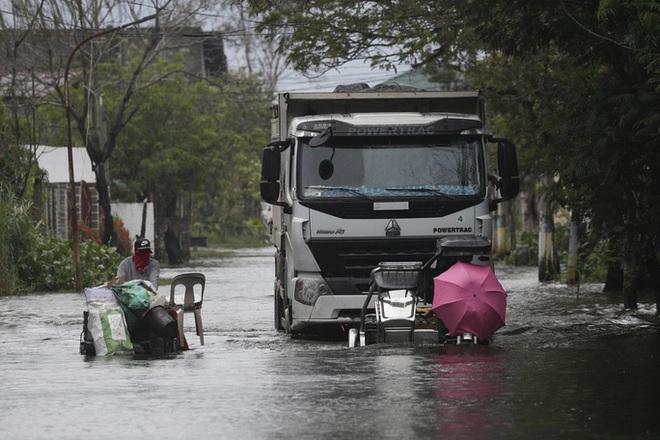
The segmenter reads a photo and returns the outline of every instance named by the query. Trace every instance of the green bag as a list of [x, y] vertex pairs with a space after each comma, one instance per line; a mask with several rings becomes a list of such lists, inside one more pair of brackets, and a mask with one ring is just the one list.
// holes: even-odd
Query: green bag
[[[105, 345], [107, 350], [107, 354], [133, 354], [133, 345], [130, 339], [126, 321], [124, 320], [124, 316], [121, 310], [106, 310], [98, 315], [102, 326]], [[96, 348], [96, 340], [95, 345]]]
[[139, 320], [147, 311], [151, 305], [152, 299], [152, 295], [146, 288], [139, 284], [130, 282], [118, 285], [113, 285], [112, 289], [120, 304], [125, 313], [129, 329], [133, 329]]
[[119, 354], [133, 354], [134, 348], [131, 341], [126, 319], [123, 310], [120, 306], [117, 299], [112, 291], [105, 285], [94, 287], [86, 288], [85, 293], [88, 310], [88, 328], [93, 340], [96, 355], [99, 356]]

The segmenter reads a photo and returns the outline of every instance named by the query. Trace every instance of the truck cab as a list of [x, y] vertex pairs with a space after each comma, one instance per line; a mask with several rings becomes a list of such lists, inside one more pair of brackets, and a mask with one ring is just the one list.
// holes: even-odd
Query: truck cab
[[[480, 92], [374, 92], [370, 93], [316, 93], [282, 94], [273, 109], [273, 141], [263, 151], [261, 197], [273, 206], [270, 233], [275, 250], [274, 314], [275, 328], [290, 332], [299, 332], [311, 326], [356, 326], [368, 290], [370, 272], [382, 262], [432, 262], [421, 281], [422, 294], [430, 304], [433, 294], [432, 277], [445, 270], [459, 258], [474, 264], [489, 265], [492, 230], [491, 212], [499, 202], [513, 198], [518, 192], [518, 174], [514, 146], [507, 141], [494, 139], [484, 133], [483, 99]], [[452, 237], [467, 245], [467, 251], [452, 255], [439, 255], [438, 240]], [[489, 176], [486, 143], [494, 140], [498, 145], [499, 177]]]

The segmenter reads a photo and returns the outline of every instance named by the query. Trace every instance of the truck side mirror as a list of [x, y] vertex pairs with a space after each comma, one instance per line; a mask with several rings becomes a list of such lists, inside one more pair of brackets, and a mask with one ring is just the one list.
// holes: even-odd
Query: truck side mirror
[[264, 201], [270, 204], [276, 204], [279, 198], [280, 190], [280, 160], [281, 156], [279, 143], [271, 143], [262, 150], [262, 163], [260, 189], [261, 196]]
[[504, 201], [505, 200], [509, 200], [516, 196], [519, 192], [520, 186], [520, 182], [516, 150], [514, 144], [509, 141], [503, 140], [498, 141], [498, 167], [500, 178], [500, 193]]
[[509, 177], [518, 176], [519, 172], [518, 171], [517, 156], [515, 146], [510, 141], [502, 140], [498, 142], [498, 163], [499, 175]]
[[279, 145], [270, 144], [264, 148], [262, 154], [261, 181], [276, 182], [280, 180], [280, 152]]
[[266, 181], [262, 181], [260, 184], [260, 192], [262, 199], [266, 202], [270, 204], [276, 204], [279, 198], [280, 189], [279, 182]]
[[498, 148], [497, 154], [498, 164], [498, 172], [500, 177], [498, 183], [501, 198], [492, 200], [489, 205], [489, 209], [492, 211], [496, 210], [499, 203], [512, 199], [519, 193], [520, 187], [520, 180], [518, 167], [516, 150], [514, 144], [507, 140], [490, 138], [490, 142], [498, 142]]
[[520, 187], [520, 182], [519, 177], [501, 177], [500, 180], [500, 193], [504, 201], [505, 200], [509, 200], [515, 197], [519, 193]]
[[273, 142], [267, 145], [262, 152], [262, 165], [261, 172], [260, 193], [263, 200], [268, 204], [285, 207], [285, 211], [291, 207], [285, 202], [279, 201], [281, 189], [280, 184], [281, 158], [281, 151], [291, 146], [290, 142], [287, 140]]

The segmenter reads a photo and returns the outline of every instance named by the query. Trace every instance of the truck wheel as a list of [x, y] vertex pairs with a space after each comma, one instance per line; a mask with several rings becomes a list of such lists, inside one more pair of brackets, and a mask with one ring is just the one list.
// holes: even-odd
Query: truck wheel
[[282, 304], [283, 302], [281, 296], [281, 290], [279, 281], [275, 279], [274, 294], [274, 326], [277, 331], [283, 330], [284, 326], [282, 325], [282, 321], [284, 317], [284, 309]]
[[283, 317], [284, 323], [284, 329], [287, 334], [292, 334], [292, 330], [291, 326], [292, 320], [292, 310], [291, 305], [288, 305], [288, 306], [284, 308], [284, 313]]

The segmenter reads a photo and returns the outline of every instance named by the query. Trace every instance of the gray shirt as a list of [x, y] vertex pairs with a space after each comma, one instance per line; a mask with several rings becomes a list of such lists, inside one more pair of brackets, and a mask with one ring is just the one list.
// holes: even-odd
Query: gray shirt
[[140, 280], [148, 280], [153, 286], [154, 290], [158, 290], [158, 282], [160, 271], [160, 266], [158, 261], [152, 258], [150, 259], [148, 268], [144, 273], [140, 273], [136, 268], [134, 263], [131, 257], [126, 257], [120, 264], [117, 271], [117, 277], [124, 277], [125, 281]]

